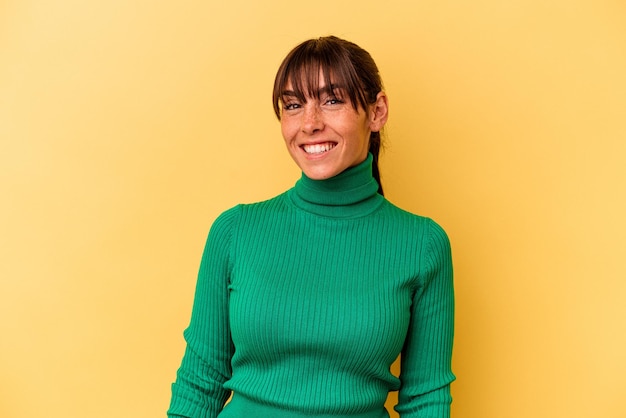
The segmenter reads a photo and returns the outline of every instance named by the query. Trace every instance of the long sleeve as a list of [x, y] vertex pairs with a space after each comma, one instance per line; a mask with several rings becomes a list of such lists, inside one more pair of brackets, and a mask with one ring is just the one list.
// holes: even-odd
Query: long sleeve
[[451, 370], [451, 363], [454, 327], [454, 299], [453, 276], [450, 245], [447, 235], [437, 224], [431, 221], [427, 245], [423, 260], [420, 284], [415, 293], [411, 310], [411, 321], [409, 331], [401, 357], [401, 388], [396, 409], [402, 418], [448, 418], [450, 414], [450, 384], [455, 378]]
[[215, 418], [222, 409], [230, 392], [223, 387], [224, 382], [231, 377], [231, 359], [234, 350], [231, 338], [228, 315], [229, 304], [228, 289], [232, 259], [231, 248], [232, 227], [237, 211], [237, 207], [221, 214], [212, 225], [203, 254], [200, 266], [190, 324], [184, 333], [187, 346], [176, 380], [172, 387], [172, 397], [168, 413], [168, 417]]

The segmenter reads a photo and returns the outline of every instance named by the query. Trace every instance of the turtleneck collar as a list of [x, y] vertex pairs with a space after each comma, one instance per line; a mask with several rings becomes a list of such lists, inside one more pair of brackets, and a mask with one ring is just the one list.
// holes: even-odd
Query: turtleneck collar
[[289, 196], [294, 204], [299, 208], [317, 215], [336, 218], [348, 218], [364, 216], [372, 212], [383, 202], [384, 198], [378, 192], [378, 185], [372, 174], [373, 155], [369, 154], [366, 160], [356, 166], [349, 168], [336, 176], [325, 180], [314, 180], [307, 177], [304, 173], [289, 192]]

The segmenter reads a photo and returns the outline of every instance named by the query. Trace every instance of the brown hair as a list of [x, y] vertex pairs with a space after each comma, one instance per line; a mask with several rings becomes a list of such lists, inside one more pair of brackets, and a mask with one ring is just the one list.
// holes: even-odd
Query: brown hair
[[[375, 102], [378, 94], [383, 90], [382, 82], [377, 66], [369, 53], [354, 43], [332, 36], [308, 40], [295, 47], [286, 57], [279, 68], [275, 79], [273, 93], [273, 105], [276, 116], [280, 120], [281, 116], [280, 101], [288, 81], [292, 83], [292, 88], [297, 98], [302, 101], [306, 101], [306, 97], [316, 97], [319, 93], [319, 79], [321, 70], [326, 86], [341, 86], [346, 92], [355, 110], [360, 107], [365, 110], [368, 105]], [[381, 145], [381, 137], [380, 132], [372, 132], [369, 141], [369, 151], [373, 156], [373, 162], [372, 173], [379, 185], [378, 193], [383, 194], [378, 165], [378, 158]]]

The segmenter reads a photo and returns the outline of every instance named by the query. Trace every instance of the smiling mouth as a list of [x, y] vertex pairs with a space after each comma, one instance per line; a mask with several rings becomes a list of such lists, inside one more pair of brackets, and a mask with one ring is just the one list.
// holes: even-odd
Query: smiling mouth
[[330, 142], [326, 142], [328, 143], [316, 144], [305, 144], [300, 147], [308, 154], [321, 154], [325, 152], [327, 152], [334, 148], [334, 147], [338, 144]]

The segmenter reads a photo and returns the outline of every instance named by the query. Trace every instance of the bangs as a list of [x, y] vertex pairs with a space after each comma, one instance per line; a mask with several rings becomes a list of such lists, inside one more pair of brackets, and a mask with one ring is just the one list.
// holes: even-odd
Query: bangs
[[[347, 96], [356, 111], [359, 106], [365, 109], [368, 103], [364, 86], [360, 82], [355, 68], [347, 51], [330, 42], [326, 42], [322, 39], [306, 41], [296, 48], [286, 57], [278, 71], [274, 84], [273, 97], [273, 103], [276, 116], [280, 119], [281, 109], [280, 103], [286, 90], [287, 84], [291, 83], [292, 92], [300, 102], [306, 102], [307, 98], [319, 98], [321, 87], [334, 93], [335, 89], [342, 89], [342, 93]], [[320, 81], [323, 81], [324, 85], [320, 87]]]

